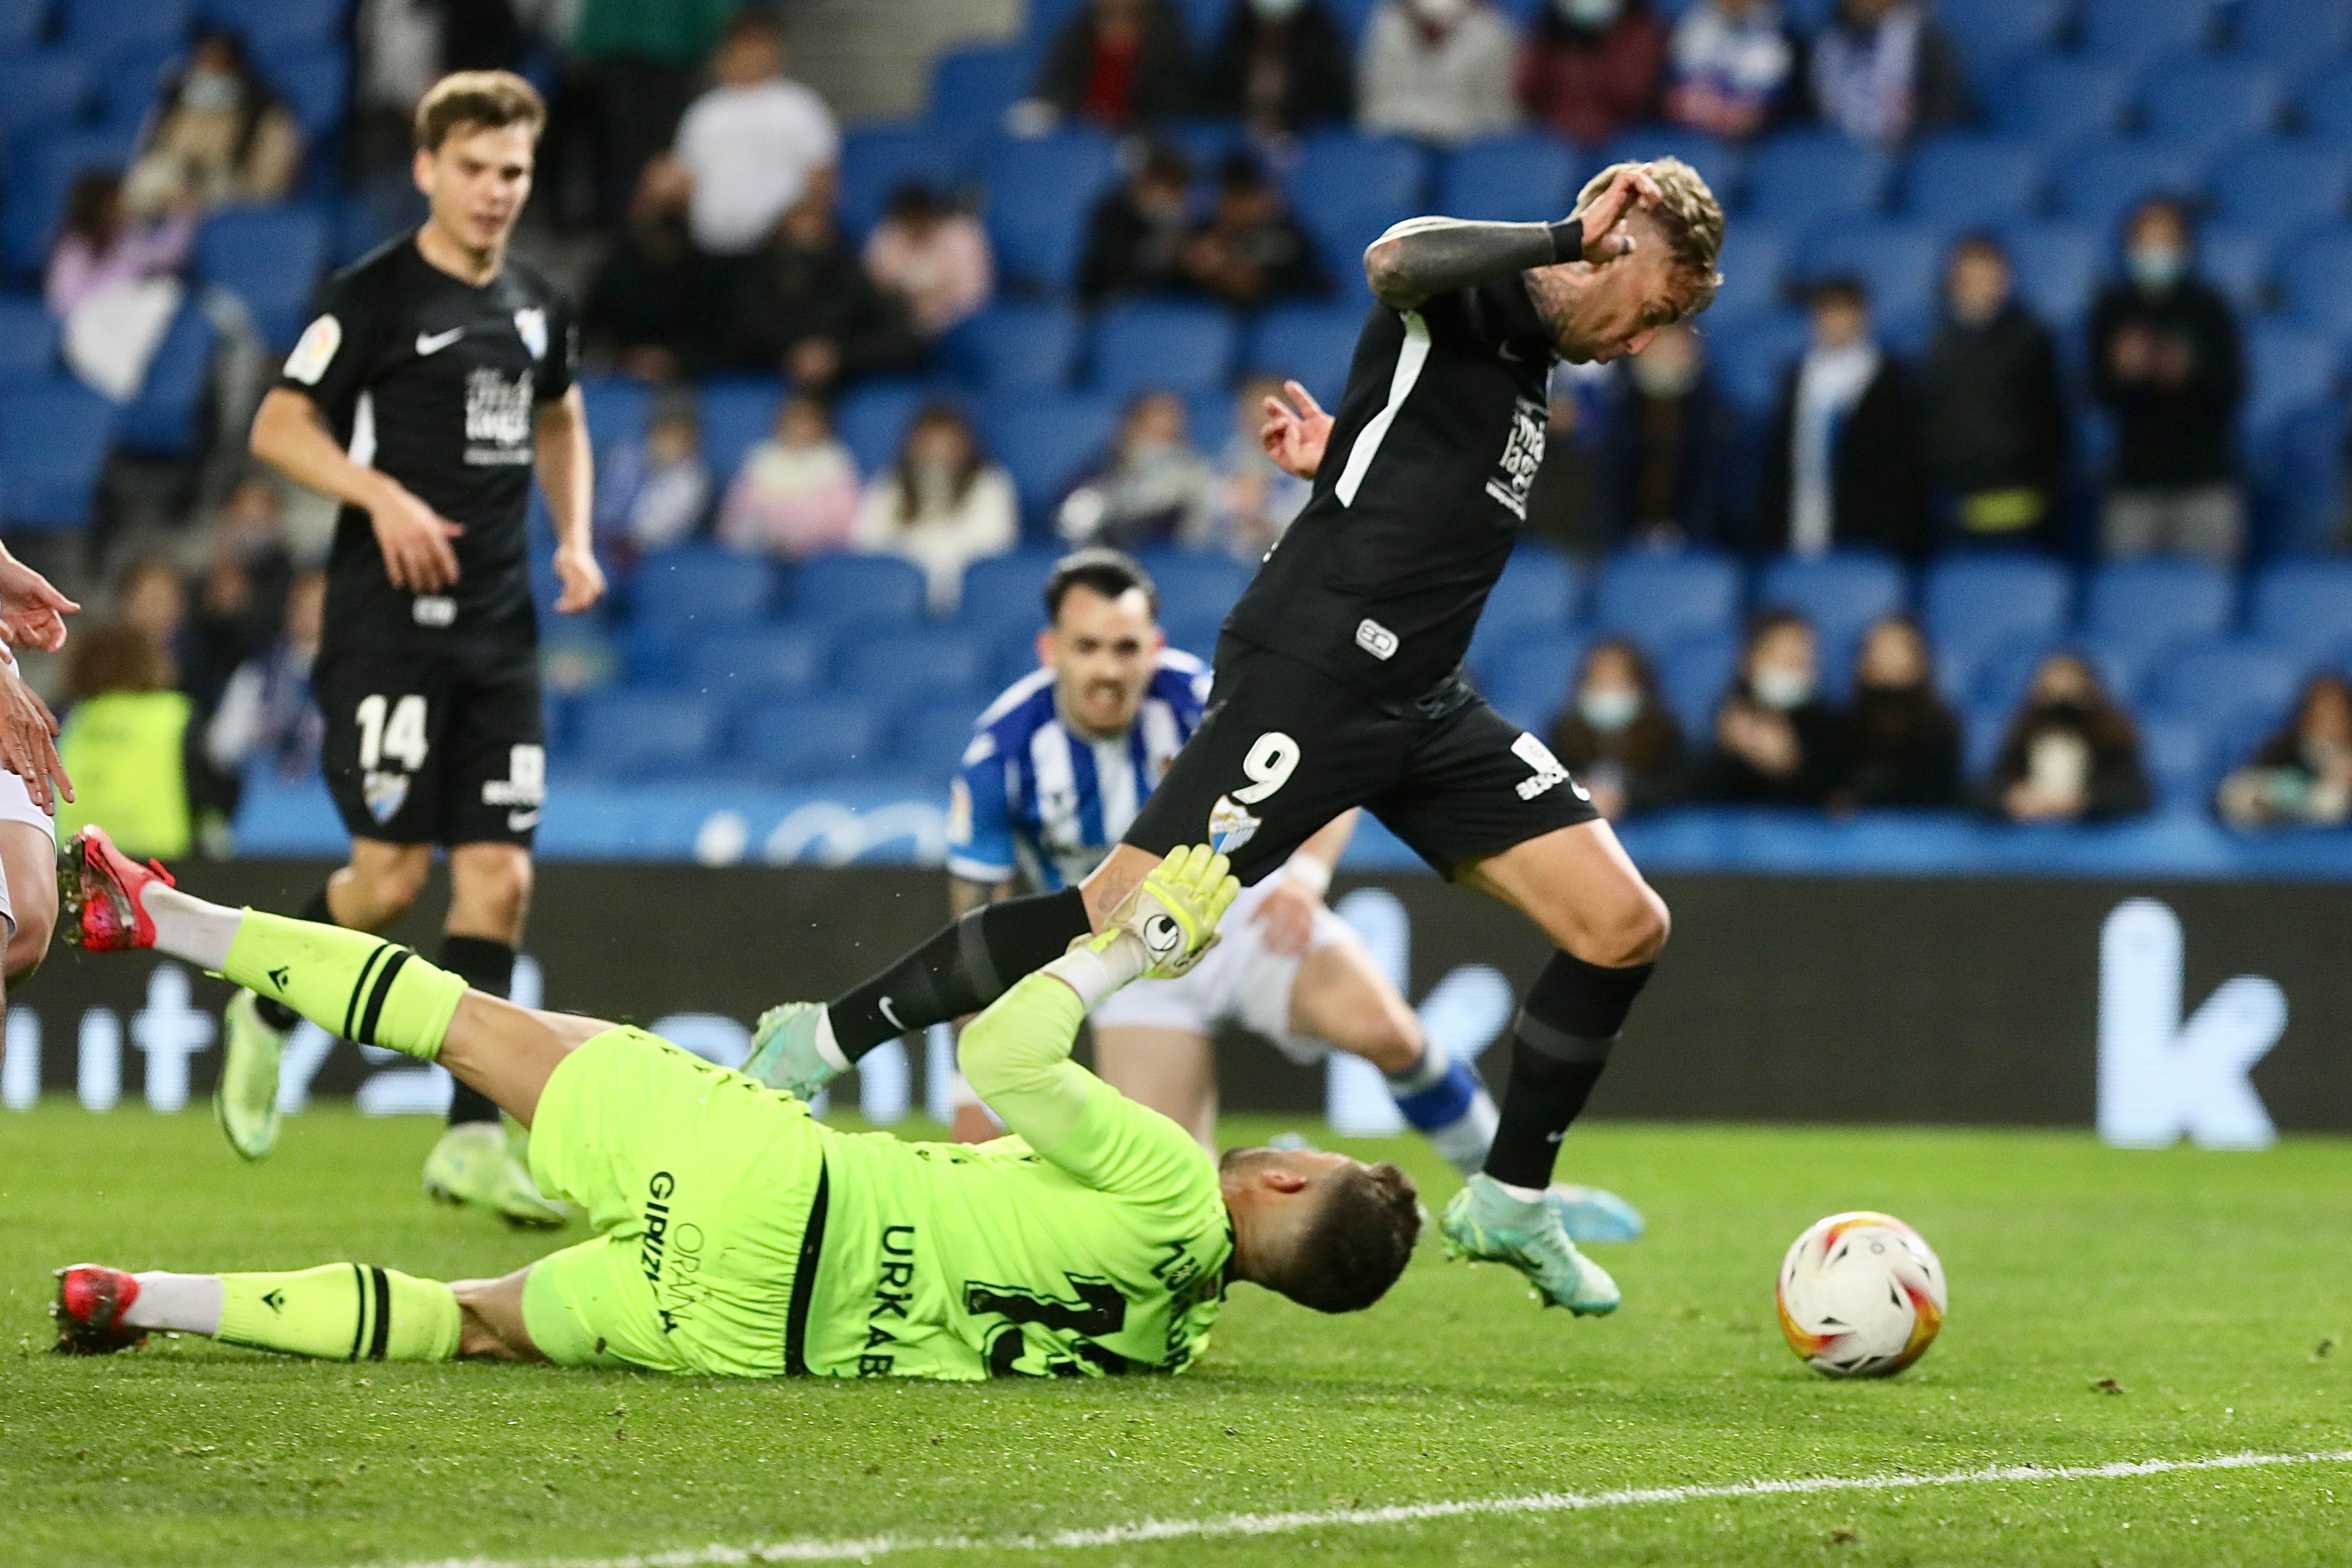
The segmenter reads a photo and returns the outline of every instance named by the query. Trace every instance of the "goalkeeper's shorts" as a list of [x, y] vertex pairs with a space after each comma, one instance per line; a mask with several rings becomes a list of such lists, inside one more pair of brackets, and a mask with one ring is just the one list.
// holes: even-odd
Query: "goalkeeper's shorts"
[[776, 1377], [787, 1370], [793, 1285], [824, 1173], [821, 1132], [803, 1102], [698, 1058], [638, 1028], [616, 1027], [588, 1039], [552, 1071], [531, 1129], [530, 1170], [541, 1191], [581, 1205], [597, 1235], [532, 1266], [524, 1292], [525, 1327], [541, 1352], [560, 1365], [627, 1366], [668, 1373]]

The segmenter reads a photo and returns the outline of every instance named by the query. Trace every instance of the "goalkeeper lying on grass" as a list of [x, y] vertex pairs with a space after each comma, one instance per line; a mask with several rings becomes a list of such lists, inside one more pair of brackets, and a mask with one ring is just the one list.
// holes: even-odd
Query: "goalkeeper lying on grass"
[[1238, 886], [1206, 847], [1172, 853], [1102, 932], [1013, 988], [967, 1028], [959, 1049], [963, 1073], [1014, 1134], [981, 1146], [911, 1142], [828, 1130], [798, 1100], [700, 1060], [639, 1029], [510, 1005], [373, 935], [201, 901], [126, 858], [93, 826], [68, 844], [60, 876], [69, 940], [93, 952], [153, 947], [278, 999], [341, 1037], [439, 1062], [532, 1129], [530, 1168], [542, 1191], [581, 1205], [597, 1234], [503, 1279], [443, 1283], [347, 1262], [292, 1273], [192, 1275], [76, 1266], [60, 1272], [59, 1350], [96, 1353], [133, 1346], [156, 1329], [203, 1333], [236, 1344], [337, 1360], [436, 1360], [468, 1356], [730, 1375], [927, 1376], [944, 1379], [1181, 1369], [1202, 1350], [1229, 1280], [1249, 1280], [1326, 1312], [1369, 1307], [1403, 1269], [1421, 1221], [1412, 1184], [1396, 1167], [1310, 1151], [1237, 1150], [1216, 1163], [1172, 1121], [1128, 1100], [1067, 1058], [1077, 1026], [1093, 1002], [1138, 976], [1180, 973], [1205, 949]]

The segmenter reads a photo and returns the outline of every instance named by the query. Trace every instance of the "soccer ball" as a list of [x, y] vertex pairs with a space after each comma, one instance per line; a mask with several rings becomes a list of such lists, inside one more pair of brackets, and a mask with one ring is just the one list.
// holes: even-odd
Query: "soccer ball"
[[1811, 1226], [1789, 1247], [1775, 1289], [1779, 1319], [1784, 1336], [1796, 1354], [1826, 1376], [1840, 1377], [1887, 1376], [1901, 1372], [1924, 1353], [1938, 1333], [1948, 1303], [1945, 1273], [1934, 1252], [1917, 1232], [1891, 1215], [1864, 1210], [1829, 1215]]

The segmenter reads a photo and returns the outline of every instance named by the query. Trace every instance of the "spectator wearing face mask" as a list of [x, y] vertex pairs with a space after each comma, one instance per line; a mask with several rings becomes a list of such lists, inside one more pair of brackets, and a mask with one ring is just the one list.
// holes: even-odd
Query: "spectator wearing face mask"
[[2011, 725], [1985, 790], [1985, 805], [1996, 815], [2016, 823], [2093, 821], [2145, 813], [2152, 796], [2140, 758], [2137, 731], [2130, 718], [2108, 697], [2096, 673], [2081, 655], [2063, 651], [2049, 656], [2036, 670], [2027, 694]]
[[1189, 285], [1181, 256], [1190, 233], [1191, 163], [1180, 148], [1159, 142], [1149, 147], [1128, 181], [1099, 198], [1091, 215], [1079, 271], [1078, 292], [1087, 302], [1097, 304], [1117, 296], [1181, 291]]
[[1570, 701], [1553, 722], [1551, 750], [1585, 787], [1603, 818], [1614, 821], [1677, 803], [1688, 788], [1685, 744], [1679, 722], [1662, 700], [1652, 668], [1635, 644], [1614, 637], [1593, 644], [1584, 655]]
[[1871, 544], [1907, 556], [1919, 553], [1925, 540], [1925, 494], [1919, 462], [1920, 438], [1914, 400], [1897, 363], [1874, 339], [1866, 293], [1857, 281], [1838, 279], [1817, 285], [1811, 302], [1811, 342], [1805, 354], [1786, 373], [1766, 454], [1763, 548], [1812, 557], [1843, 543]]
[[702, 528], [710, 508], [713, 482], [702, 453], [698, 418], [690, 402], [677, 397], [655, 409], [640, 439], [611, 443], [602, 454], [595, 490], [595, 532], [600, 552], [625, 564], [693, 538]]
[[2095, 304], [2090, 323], [2092, 387], [2116, 418], [2116, 457], [2103, 515], [2103, 545], [2110, 559], [2159, 552], [2185, 552], [2231, 565], [2243, 551], [2246, 516], [2235, 473], [2234, 425], [2246, 389], [2238, 324], [2226, 300], [2192, 273], [2191, 235], [2185, 212], [2175, 201], [2158, 199], [2141, 205], [2126, 226], [2126, 277], [2105, 287]]
[[1727, 804], [1820, 807], [1849, 773], [1843, 724], [1821, 694], [1818, 638], [1804, 616], [1783, 609], [1761, 612], [1752, 622], [1735, 683], [1717, 709], [1713, 752], [1706, 764], [1701, 793], [1708, 799]]
[[1926, 476], [1961, 539], [1985, 542], [2031, 542], [2048, 549], [2056, 542], [2056, 509], [2070, 439], [2054, 342], [2047, 330], [2014, 295], [2007, 254], [1994, 239], [1979, 236], [1962, 239], [1948, 262], [1943, 317], [1922, 367], [1920, 423]]
[[1699, 0], [1675, 26], [1670, 43], [1666, 113], [1675, 123], [1729, 141], [1749, 142], [1788, 116], [1801, 83], [1801, 44], [1774, 0]]
[[2304, 689], [2291, 720], [2222, 781], [2215, 803], [2223, 821], [2242, 829], [2297, 826], [2334, 826], [2352, 819], [2352, 687], [2342, 675], [2325, 673], [2313, 678]]
[[1650, 10], [1649, 0], [1552, 0], [1533, 26], [1521, 51], [1516, 76], [1516, 96], [1530, 120], [1588, 147], [1596, 147], [1621, 131], [1653, 117], [1658, 106], [1668, 43], [1666, 27]]
[[1602, 457], [1612, 541], [1667, 545], [1691, 541], [1716, 542], [1724, 536], [1725, 481], [1738, 437], [1738, 415], [1710, 374], [1700, 335], [1686, 324], [1675, 323], [1661, 329], [1643, 353], [1621, 361], [1624, 369], [1612, 378]]
[[132, 206], [145, 211], [182, 197], [206, 212], [229, 204], [265, 204], [283, 199], [291, 188], [302, 160], [302, 142], [295, 119], [251, 64], [237, 36], [215, 30], [199, 36], [184, 70], [163, 85], [159, 109], [125, 184]]
[[1945, 32], [1916, 0], [1841, 0], [1830, 21], [1814, 41], [1810, 66], [1811, 91], [1822, 119], [1857, 142], [1878, 148], [1894, 149], [1924, 133], [1960, 123], [1968, 113], [1966, 89], [1957, 54]]
[[1181, 250], [1181, 264], [1194, 288], [1234, 308], [1249, 311], [1276, 300], [1313, 297], [1326, 291], [1326, 279], [1311, 237], [1290, 211], [1281, 189], [1269, 180], [1253, 154], [1235, 151], [1220, 166], [1216, 204], [1208, 217], [1196, 226]]
[[834, 436], [824, 404], [812, 395], [797, 395], [786, 398], [777, 412], [772, 434], [753, 447], [729, 488], [717, 528], [720, 541], [732, 547], [785, 559], [802, 559], [850, 545], [859, 502], [858, 477], [852, 454]]
[[1182, 18], [1169, 0], [1087, 0], [1059, 29], [1049, 45], [1034, 89], [1034, 99], [1049, 120], [1087, 121], [1112, 131], [1129, 131], [1186, 112], [1192, 106], [1192, 66]]
[[1199, 106], [1209, 114], [1239, 117], [1254, 132], [1268, 136], [1291, 135], [1318, 125], [1348, 121], [1353, 113], [1355, 93], [1347, 38], [1326, 0], [1234, 0], [1217, 47], [1205, 66], [1200, 85]]
[[1130, 402], [1112, 447], [1094, 471], [1076, 485], [1056, 510], [1056, 529], [1062, 538], [1075, 545], [1098, 544], [1127, 551], [1171, 543], [1199, 549], [1213, 544], [1217, 485], [1214, 470], [1187, 442], [1185, 404], [1171, 392], [1145, 392]]
[[1358, 58], [1359, 127], [1369, 134], [1398, 134], [1445, 146], [1512, 129], [1518, 120], [1512, 92], [1515, 37], [1510, 26], [1486, 0], [1384, 0], [1368, 25]]
[[1930, 654], [1917, 626], [1904, 616], [1888, 616], [1874, 624], [1865, 636], [1856, 665], [1854, 696], [1846, 728], [1852, 773], [1832, 799], [1841, 807], [1948, 807], [1960, 800], [1962, 745], [1958, 721], [1935, 691]]
[[992, 291], [992, 256], [985, 232], [976, 218], [953, 207], [926, 183], [905, 183], [893, 192], [882, 220], [868, 237], [863, 255], [867, 273], [880, 289], [898, 300], [924, 337], [935, 338], [979, 310]]
[[855, 542], [859, 550], [900, 555], [926, 572], [931, 612], [947, 616], [958, 608], [963, 573], [973, 560], [1011, 550], [1018, 541], [1018, 504], [1010, 475], [989, 459], [963, 415], [950, 404], [934, 404], [921, 409], [908, 426], [896, 462], [867, 485], [857, 516]]

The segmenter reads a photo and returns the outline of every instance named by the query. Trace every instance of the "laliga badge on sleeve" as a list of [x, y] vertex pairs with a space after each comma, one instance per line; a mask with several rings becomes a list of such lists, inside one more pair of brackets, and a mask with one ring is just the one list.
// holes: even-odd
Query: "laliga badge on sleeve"
[[1213, 806], [1209, 819], [1208, 836], [1211, 847], [1215, 853], [1230, 857], [1251, 839], [1262, 825], [1262, 819], [1234, 801], [1230, 795], [1221, 795]]

